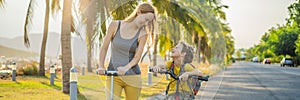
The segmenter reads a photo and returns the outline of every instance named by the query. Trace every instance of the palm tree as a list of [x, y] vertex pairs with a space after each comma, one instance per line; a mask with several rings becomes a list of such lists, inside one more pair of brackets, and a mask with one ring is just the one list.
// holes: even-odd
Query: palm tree
[[80, 4], [81, 2], [80, 8], [81, 10], [79, 11], [83, 14], [80, 16], [83, 16], [85, 20], [85, 22], [81, 24], [86, 24], [86, 33], [85, 33], [87, 49], [87, 66], [88, 72], [92, 72], [91, 62], [92, 60], [92, 49], [94, 45], [93, 46], [93, 42], [95, 38], [92, 37], [95, 37], [95, 32], [93, 32], [95, 24], [93, 23], [96, 23], [97, 17], [97, 12], [98, 8], [97, 6], [98, 4], [99, 3], [94, 0], [89, 0], [85, 1], [81, 1]]
[[[206, 36], [207, 33], [203, 30], [205, 30], [201, 22], [200, 23], [200, 18], [198, 18], [199, 14], [195, 13], [197, 11], [188, 7], [181, 6], [185, 3], [180, 1], [176, 2], [156, 0], [152, 0], [154, 6], [157, 7], [160, 15], [164, 15], [174, 19], [170, 20], [172, 22], [166, 22], [168, 23], [172, 23], [173, 27], [174, 28], [170, 28], [166, 27], [166, 29], [172, 29], [170, 30], [177, 29], [175, 23], [174, 25], [174, 21], [176, 21], [180, 23], [183, 26], [187, 33], [193, 34], [197, 34], [196, 36], [200, 35], [201, 36]], [[181, 35], [177, 35], [179, 36], [169, 37], [176, 45], [176, 41], [177, 41], [181, 38], [175, 38], [180, 36]], [[170, 48], [166, 48], [165, 50], [159, 50], [162, 52], [159, 54], [165, 54], [166, 52], [166, 50], [170, 50]], [[175, 31], [171, 32], [167, 32], [165, 36], [169, 36], [168, 34], [172, 34], [171, 36], [173, 36]], [[201, 15], [206, 15], [205, 13], [201, 12], [200, 11]], [[158, 40], [161, 41], [166, 41], [162, 39], [160, 39]], [[176, 31], [180, 34], [179, 30]], [[197, 2], [195, 5], [198, 4]], [[162, 47], [164, 46], [159, 46]], [[167, 41], [166, 43], [168, 43]], [[162, 43], [161, 45], [163, 45]], [[155, 47], [154, 49], [156, 49]], [[160, 49], [162, 49], [161, 47]]]
[[[226, 17], [225, 12], [222, 11], [222, 8], [227, 8], [229, 7], [225, 5], [221, 5], [220, 0], [192, 0], [188, 1], [182, 1], [186, 6], [187, 4], [191, 13], [196, 12], [202, 12], [200, 13], [194, 13], [195, 17], [199, 19], [201, 24], [205, 27], [206, 34], [210, 34], [209, 35], [197, 34], [193, 35], [195, 40], [194, 44], [198, 44], [197, 49], [198, 62], [201, 60], [200, 55], [204, 55], [202, 59], [203, 59], [204, 63], [206, 59], [210, 59], [211, 57], [218, 58], [223, 58], [223, 57], [225, 53], [225, 40], [224, 36], [231, 32], [230, 28], [225, 25], [227, 24], [222, 24], [226, 21]], [[215, 45], [219, 44], [218, 45], [218, 46]]]
[[106, 31], [106, 27], [105, 22], [109, 15], [109, 10], [108, 3], [110, 3], [106, 0], [102, 1], [104, 0], [88, 0], [84, 1], [80, 1], [79, 3], [80, 5], [80, 9], [78, 12], [81, 14], [78, 16], [82, 16], [81, 23], [78, 24], [85, 25], [86, 25], [86, 34], [85, 32], [87, 51], [87, 66], [88, 72], [92, 72], [92, 66], [91, 68], [92, 61], [92, 57], [93, 57], [92, 53], [94, 49], [95, 43], [98, 38], [101, 42], [101, 40], [104, 36]]
[[48, 34], [49, 16], [49, 7], [50, 9], [49, 5], [49, 3], [50, 5], [49, 0], [46, 0], [46, 10], [44, 22], [44, 27], [43, 38], [41, 47], [40, 60], [39, 67], [40, 65], [39, 71], [39, 75], [41, 76], [45, 76], [45, 69], [44, 65], [45, 61], [45, 56], [46, 46]]
[[[45, 10], [44, 27], [43, 36], [41, 47], [40, 56], [39, 71], [39, 75], [41, 76], [45, 76], [45, 60], [46, 46], [48, 34], [49, 19], [50, 9], [50, 0], [45, 0], [46, 7]], [[28, 7], [26, 19], [24, 27], [24, 42], [26, 47], [30, 47], [30, 44], [28, 36], [28, 32], [29, 22], [31, 22], [31, 19], [33, 15], [33, 10], [34, 0], [31, 0]], [[59, 0], [52, 0], [52, 6], [51, 8], [53, 12], [54, 12], [60, 9], [59, 4]]]
[[[183, 36], [187, 36], [184, 39], [190, 40], [191, 35], [194, 39], [191, 44], [197, 45], [198, 57], [202, 54], [204, 58], [209, 59], [212, 57], [219, 58], [224, 56], [225, 52], [224, 36], [227, 35], [224, 33], [230, 33], [228, 28], [224, 28], [222, 22], [219, 20], [225, 20], [226, 18], [225, 13], [220, 9], [228, 7], [225, 5], [221, 5], [220, 0], [192, 0], [172, 1], [152, 0], [154, 6], [158, 8], [159, 14], [163, 16], [168, 16], [167, 19], [172, 18], [175, 20], [170, 20], [171, 25], [167, 25], [168, 27], [160, 31], [163, 35], [159, 36], [160, 43], [172, 43], [167, 41], [166, 42], [167, 38], [172, 41], [175, 45], [178, 40], [183, 38], [175, 38], [181, 36], [181, 35], [176, 36], [176, 32], [180, 33], [177, 26], [174, 22], [175, 21], [179, 22], [183, 26], [186, 31], [185, 32], [190, 34], [184, 34]], [[161, 54], [165, 54], [165, 53], [169, 48], [164, 49], [161, 47], [168, 47], [166, 46], [161, 46], [165, 44], [160, 44]], [[223, 44], [222, 47], [215, 46], [219, 43]], [[174, 30], [169, 32], [168, 33], [168, 29]], [[173, 37], [168, 37], [171, 33]], [[154, 48], [155, 52], [157, 48]], [[153, 54], [154, 56], [157, 54]], [[217, 41], [214, 40], [217, 39]]]
[[63, 93], [69, 93], [69, 89], [70, 83], [69, 78], [70, 80], [70, 69], [72, 66], [72, 60], [71, 43], [71, 33], [72, 17], [71, 13], [72, 5], [72, 0], [64, 0], [63, 5], [63, 12], [61, 34], [61, 38], [62, 56], [62, 70], [63, 74], [62, 76], [63, 82], [62, 90], [63, 88]]

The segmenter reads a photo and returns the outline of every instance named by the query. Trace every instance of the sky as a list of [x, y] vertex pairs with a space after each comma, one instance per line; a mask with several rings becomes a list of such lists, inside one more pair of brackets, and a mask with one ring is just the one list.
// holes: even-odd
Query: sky
[[[224, 9], [227, 17], [227, 21], [232, 30], [232, 34], [235, 39], [235, 49], [244, 48], [248, 48], [254, 46], [254, 44], [258, 44], [262, 35], [266, 32], [272, 27], [276, 27], [278, 23], [281, 25], [286, 22], [285, 19], [288, 18], [288, 11], [287, 7], [296, 0], [222, 0], [222, 4], [228, 5], [229, 7], [228, 9]], [[29, 2], [29, 0], [6, 0], [5, 7], [0, 9], [0, 37], [12, 38], [16, 36], [22, 36], [24, 31], [23, 30], [25, 20], [25, 16]], [[35, 1], [41, 5], [35, 5], [35, 10], [34, 14], [33, 21], [30, 26], [29, 34], [36, 33], [42, 33], [43, 31], [44, 13], [45, 5], [42, 0], [37, 0]], [[61, 29], [61, 12], [53, 16], [51, 15], [49, 28], [49, 32], [55, 32], [60, 33]]]
[[267, 32], [272, 27], [276, 27], [278, 23], [280, 25], [281, 25], [285, 23], [285, 19], [288, 18], [288, 11], [287, 7], [291, 4], [295, 2], [295, 0], [223, 0], [222, 4], [228, 5], [229, 7], [228, 9], [224, 9], [225, 12], [227, 17], [227, 21], [232, 30], [232, 34], [235, 39], [235, 47], [236, 49], [243, 48], [248, 49], [246, 48], [252, 47], [255, 45], [253, 44], [258, 44], [260, 40], [262, 35]]
[[[24, 25], [26, 17], [27, 9], [29, 5], [29, 0], [6, 0], [4, 8], [0, 8], [0, 37], [13, 38], [17, 36], [22, 36], [24, 33]], [[34, 6], [34, 15], [32, 21], [29, 26], [30, 26], [29, 34], [34, 33], [43, 33], [44, 20], [45, 12], [45, 5], [44, 0], [33, 0], [36, 2]], [[51, 15], [49, 23], [49, 32], [55, 32], [60, 33], [61, 29], [61, 11], [53, 16]]]

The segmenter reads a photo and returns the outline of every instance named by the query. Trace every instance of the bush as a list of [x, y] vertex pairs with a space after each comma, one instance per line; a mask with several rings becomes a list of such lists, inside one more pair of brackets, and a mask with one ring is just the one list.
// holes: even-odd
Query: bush
[[30, 63], [28, 64], [26, 65], [28, 66], [23, 67], [24, 73], [24, 75], [37, 75], [38, 73], [37, 66], [38, 65], [34, 63]]
[[16, 71], [17, 75], [24, 75], [24, 69], [21, 67], [17, 67]]
[[299, 58], [298, 56], [294, 58], [294, 65], [296, 66], [300, 65], [300, 56]]

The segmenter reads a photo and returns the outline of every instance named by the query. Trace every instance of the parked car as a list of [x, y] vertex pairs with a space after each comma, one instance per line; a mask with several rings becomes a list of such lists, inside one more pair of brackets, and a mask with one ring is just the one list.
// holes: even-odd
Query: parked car
[[271, 60], [269, 59], [264, 59], [262, 63], [265, 64], [271, 64]]
[[252, 62], [257, 62], [258, 64], [259, 60], [258, 57], [253, 57]]
[[280, 66], [283, 67], [286, 65], [289, 65], [287, 66], [293, 67], [294, 65], [293, 59], [291, 58], [283, 58], [280, 63]]

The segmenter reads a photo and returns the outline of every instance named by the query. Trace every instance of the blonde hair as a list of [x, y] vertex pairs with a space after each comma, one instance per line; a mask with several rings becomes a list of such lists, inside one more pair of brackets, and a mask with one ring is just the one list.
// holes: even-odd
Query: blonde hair
[[126, 18], [125, 17], [125, 22], [132, 22], [137, 16], [137, 12], [139, 12], [143, 14], [148, 13], [152, 13], [154, 14], [154, 18], [153, 20], [148, 22], [148, 23], [149, 24], [144, 27], [147, 33], [149, 33], [151, 37], [151, 40], [154, 41], [154, 33], [156, 29], [157, 23], [157, 12], [156, 8], [151, 5], [152, 4], [146, 3], [142, 3], [140, 4], [139, 4], [133, 12]]
[[182, 41], [180, 41], [179, 44], [180, 44], [184, 47], [182, 47], [182, 51], [180, 52], [185, 52], [186, 53], [185, 56], [183, 60], [184, 63], [191, 63], [193, 60], [193, 56], [194, 56], [193, 52], [193, 48], [189, 45], [186, 43]]

